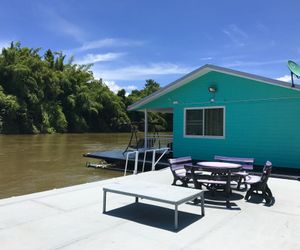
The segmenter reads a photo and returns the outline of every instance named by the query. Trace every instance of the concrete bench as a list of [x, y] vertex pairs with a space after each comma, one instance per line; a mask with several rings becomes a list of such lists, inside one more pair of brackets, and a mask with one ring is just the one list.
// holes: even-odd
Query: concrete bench
[[174, 221], [174, 226], [176, 231], [178, 228], [178, 206], [187, 202], [195, 199], [199, 197], [201, 198], [201, 215], [204, 216], [204, 195], [203, 191], [187, 188], [166, 185], [141, 181], [136, 181], [132, 180], [127, 182], [121, 181], [112, 183], [103, 187], [103, 213], [107, 212], [106, 211], [106, 198], [108, 192], [130, 196], [134, 196], [137, 203], [139, 198], [170, 204], [175, 206]]

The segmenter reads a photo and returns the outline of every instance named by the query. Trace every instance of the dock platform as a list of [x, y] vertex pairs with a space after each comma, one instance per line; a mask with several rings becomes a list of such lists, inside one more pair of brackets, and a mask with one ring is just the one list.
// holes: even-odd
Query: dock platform
[[[84, 157], [96, 159], [100, 159], [104, 160], [108, 163], [111, 164], [115, 164], [119, 166], [124, 168], [126, 160], [126, 154], [123, 154], [123, 150], [113, 150], [109, 151], [98, 151], [90, 153], [87, 153], [83, 154]], [[158, 163], [156, 167], [156, 169], [161, 169], [167, 167], [169, 165], [167, 160], [168, 155], [166, 155], [167, 157], [163, 157]], [[151, 165], [152, 161], [152, 154], [147, 154], [147, 157], [145, 163], [146, 170], [150, 170]], [[144, 153], [145, 152], [141, 151], [139, 153], [138, 165], [139, 169], [141, 168], [143, 163]], [[129, 162], [129, 169], [132, 169], [135, 160], [134, 155], [130, 155], [128, 160]]]
[[179, 212], [179, 229], [175, 233], [171, 222], [174, 217], [174, 211], [173, 206], [163, 205], [153, 201], [143, 200], [136, 205], [134, 198], [115, 194], [109, 194], [108, 207], [109, 212], [102, 214], [103, 201], [102, 197], [103, 187], [117, 181], [144, 181], [171, 185], [173, 178], [170, 170], [163, 170], [116, 178], [85, 184], [0, 200], [0, 234], [1, 250], [20, 249], [24, 250], [41, 249], [47, 250], [118, 249], [146, 250], [161, 249], [186, 249], [190, 250], [211, 249], [234, 250], [263, 250], [267, 249], [278, 250], [284, 249], [289, 250], [300, 249], [300, 243], [298, 239], [300, 234], [300, 197], [300, 181], [273, 178], [269, 178], [269, 185], [276, 199], [275, 204], [270, 207], [266, 206], [257, 199], [246, 202], [243, 198], [244, 192], [233, 191], [234, 205], [231, 209], [226, 209], [220, 196], [216, 194], [214, 201], [209, 200], [205, 193], [205, 217], [199, 215], [201, 207], [190, 203], [183, 204]]

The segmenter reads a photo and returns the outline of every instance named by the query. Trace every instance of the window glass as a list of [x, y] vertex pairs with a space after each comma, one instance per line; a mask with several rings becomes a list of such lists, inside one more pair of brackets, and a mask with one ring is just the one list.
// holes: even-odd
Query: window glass
[[187, 135], [210, 136], [223, 136], [224, 134], [224, 109], [222, 108], [207, 108], [205, 109], [186, 109], [185, 134]]
[[186, 135], [203, 135], [203, 110], [201, 109], [193, 109], [189, 110], [186, 110]]
[[218, 108], [214, 109], [205, 109], [205, 132], [204, 134], [208, 136], [223, 136], [223, 109], [221, 108]]

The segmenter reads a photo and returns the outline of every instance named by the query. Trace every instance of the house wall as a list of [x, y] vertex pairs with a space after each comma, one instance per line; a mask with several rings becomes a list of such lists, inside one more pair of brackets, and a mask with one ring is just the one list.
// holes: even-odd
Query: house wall
[[[300, 91], [296, 91], [291, 89], [259, 82], [252, 80], [216, 72], [210, 72], [149, 103], [141, 108], [173, 108], [174, 112], [173, 118], [174, 120], [173, 126], [174, 139], [173, 148], [175, 157], [190, 155], [195, 159], [204, 160], [212, 160], [214, 155], [223, 155], [241, 157], [254, 157], [256, 165], [263, 165], [265, 161], [270, 160], [274, 166], [283, 167], [300, 168]], [[188, 138], [184, 137], [184, 108], [191, 107], [208, 107], [211, 106], [225, 106], [225, 136], [223, 139], [201, 138]], [[214, 96], [208, 92], [208, 87], [212, 85], [217, 86], [217, 91]], [[210, 102], [210, 98], [214, 98], [215, 102]]]

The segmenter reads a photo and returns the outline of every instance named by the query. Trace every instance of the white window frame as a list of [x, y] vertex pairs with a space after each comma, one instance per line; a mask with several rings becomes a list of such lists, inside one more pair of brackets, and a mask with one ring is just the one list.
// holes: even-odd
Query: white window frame
[[[183, 127], [183, 134], [185, 138], [196, 138], [215, 139], [225, 139], [225, 131], [226, 111], [225, 106], [208, 106], [206, 107], [188, 107], [184, 108], [184, 112]], [[205, 121], [205, 113], [204, 111], [207, 109], [221, 109], [219, 108], [223, 109], [223, 136], [212, 136], [204, 135], [204, 133], [205, 127], [204, 129]], [[189, 110], [203, 110], [203, 131], [203, 135], [187, 135], [186, 132], [186, 111]]]

